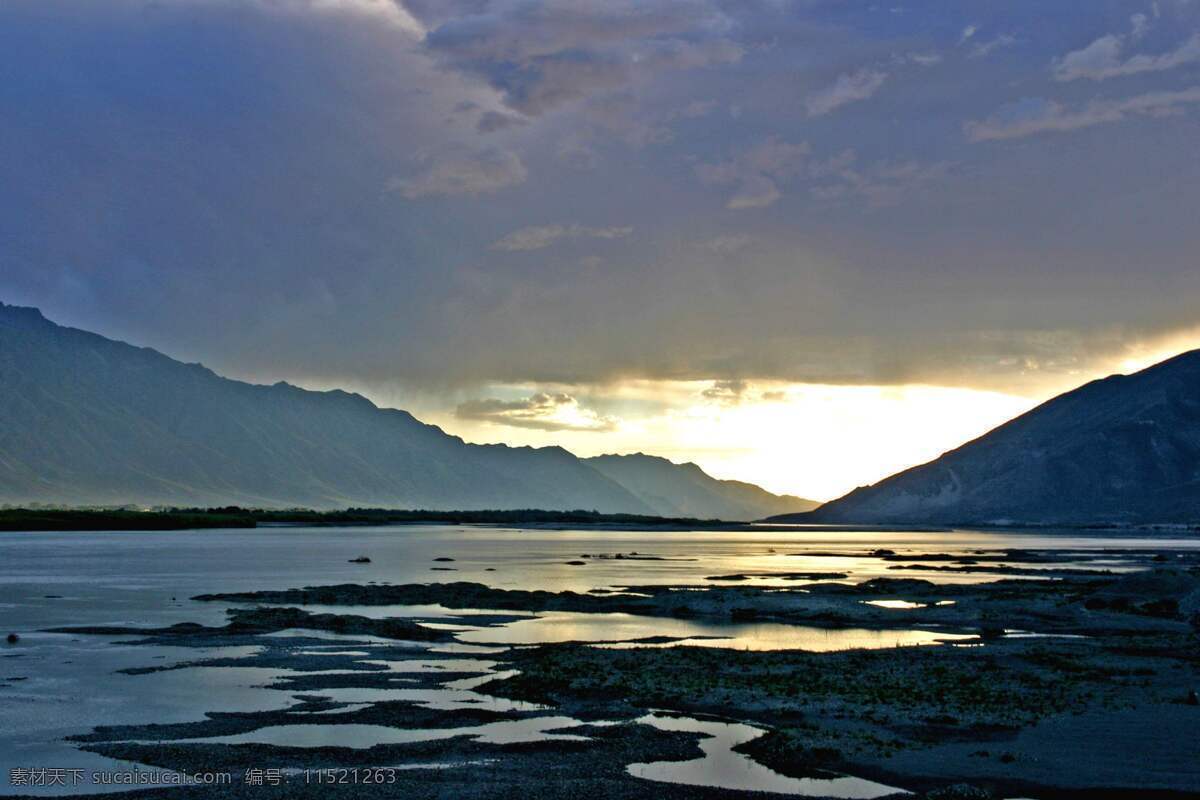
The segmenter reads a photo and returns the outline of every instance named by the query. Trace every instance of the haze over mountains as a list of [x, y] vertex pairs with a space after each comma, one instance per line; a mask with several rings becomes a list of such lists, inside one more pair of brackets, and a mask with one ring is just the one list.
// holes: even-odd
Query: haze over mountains
[[607, 457], [585, 461], [558, 447], [536, 448], [469, 444], [400, 410], [378, 408], [364, 397], [340, 391], [312, 392], [283, 383], [267, 386], [226, 379], [199, 365], [181, 363], [148, 348], [140, 348], [49, 322], [38, 310], [0, 304], [0, 503], [199, 505], [336, 508], [366, 506], [447, 510], [535, 508], [750, 520], [815, 505], [798, 498], [779, 497], [751, 485], [713, 479], [692, 464], [678, 465], [649, 456]]
[[1057, 397], [929, 463], [912, 468], [826, 504], [811, 514], [785, 518], [791, 521], [843, 523], [1044, 524], [1132, 524], [1200, 522], [1200, 352], [1187, 352], [1132, 375], [1116, 375], [1092, 382]]
[[696, 466], [641, 454], [580, 459], [560, 447], [535, 448], [469, 444], [400, 410], [379, 408], [358, 394], [306, 391], [284, 383], [266, 386], [225, 379], [204, 367], [48, 321], [36, 309], [0, 306], [0, 503], [295, 506], [326, 508], [366, 506], [447, 510], [537, 508], [748, 520], [771, 516], [784, 521], [866, 524], [1132, 524], [1200, 521], [1200, 350], [1186, 353], [1133, 375], [1104, 378], [1068, 392], [940, 457], [821, 506], [801, 498], [775, 495], [751, 484], [713, 479]]
[[[817, 502], [790, 495], [775, 495], [754, 484], [731, 480], [717, 480], [708, 475], [695, 463], [675, 464], [663, 458], [639, 453], [630, 455], [605, 455], [586, 459], [587, 463], [632, 492], [642, 501], [669, 516], [684, 516], [704, 518], [717, 517], [728, 519], [759, 519], [770, 514], [810, 510], [817, 506]], [[768, 508], [780, 509], [774, 512], [763, 512]]]

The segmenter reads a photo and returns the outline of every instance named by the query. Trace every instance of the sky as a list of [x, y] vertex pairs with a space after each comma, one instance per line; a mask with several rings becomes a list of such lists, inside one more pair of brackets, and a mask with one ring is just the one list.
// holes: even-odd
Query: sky
[[779, 0], [0, 0], [0, 301], [37, 306], [52, 319], [157, 349], [239, 379], [358, 390], [382, 405], [398, 406], [471, 441], [564, 446], [580, 454], [647, 451], [812, 499], [827, 499], [945, 451], [1063, 390], [1200, 344], [1200, 156], [1200, 2], [964, 0], [952, 4]]

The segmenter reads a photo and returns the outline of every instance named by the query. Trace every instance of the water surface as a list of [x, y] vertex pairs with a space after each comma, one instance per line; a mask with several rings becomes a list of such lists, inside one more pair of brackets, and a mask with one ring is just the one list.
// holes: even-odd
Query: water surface
[[765, 731], [748, 725], [652, 714], [637, 720], [662, 730], [692, 732], [705, 734], [699, 745], [705, 756], [693, 760], [631, 764], [626, 770], [634, 776], [655, 781], [816, 797], [867, 800], [897, 793], [903, 790], [855, 777], [837, 776], [826, 778], [795, 778], [782, 775], [732, 749], [763, 735]]
[[[409, 526], [148, 532], [0, 533], [0, 633], [19, 632], [21, 643], [0, 649], [0, 794], [15, 792], [6, 780], [11, 767], [114, 769], [131, 766], [82, 752], [62, 738], [98, 726], [203, 720], [205, 712], [284, 709], [300, 703], [290, 692], [265, 689], [288, 669], [194, 667], [145, 675], [119, 674], [120, 669], [172, 664], [207, 657], [245, 657], [254, 651], [128, 646], [116, 638], [37, 633], [43, 628], [86, 625], [163, 626], [183, 621], [222, 625], [226, 605], [190, 601], [195, 594], [289, 588], [330, 583], [475, 581], [499, 588], [589, 591], [652, 585], [712, 586], [709, 576], [743, 573], [842, 571], [850, 582], [876, 577], [924, 578], [940, 582], [995, 580], [996, 575], [889, 569], [896, 565], [871, 553], [882, 547], [904, 554], [1045, 549], [1076, 554], [1066, 566], [1130, 568], [1120, 549], [1200, 550], [1200, 539], [1103, 535], [954, 531], [945, 533], [762, 531], [639, 532], [526, 530], [451, 526]], [[679, 636], [687, 645], [750, 648], [802, 647], [815, 650], [931, 643], [947, 636], [937, 631], [831, 631], [767, 623], [728, 624], [619, 615], [541, 614], [490, 629], [469, 624], [471, 611], [425, 606], [311, 609], [336, 612], [444, 618], [449, 627], [462, 629], [458, 642], [430, 646], [430, 654], [458, 654], [485, 678], [491, 666], [478, 659], [512, 644], [578, 639], [615, 644], [647, 636]], [[338, 700], [361, 703], [403, 698], [449, 708], [491, 703], [470, 684], [433, 689], [336, 690]], [[328, 641], [330, 658], [337, 651], [367, 652], [364, 645], [395, 644], [375, 637], [289, 630], [276, 636]], [[382, 666], [399, 673], [443, 669], [454, 665], [383, 660]], [[796, 585], [785, 577], [755, 577], [752, 585]], [[254, 732], [283, 741], [311, 731]], [[759, 780], [757, 768], [738, 762], [746, 780]], [[362, 731], [362, 741], [401, 734]], [[369, 564], [347, 563], [361, 554], [372, 558]], [[554, 733], [533, 723], [532, 736]]]

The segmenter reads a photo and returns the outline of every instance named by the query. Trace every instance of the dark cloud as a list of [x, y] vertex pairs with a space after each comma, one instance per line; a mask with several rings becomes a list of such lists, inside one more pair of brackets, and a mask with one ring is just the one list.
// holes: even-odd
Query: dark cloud
[[441, 20], [426, 36], [426, 47], [448, 66], [479, 77], [499, 91], [509, 106], [527, 115], [538, 115], [569, 102], [627, 86], [639, 76], [650, 76], [665, 70], [685, 69], [738, 60], [742, 50], [723, 35], [730, 23], [715, 6], [703, 0], [669, 0], [653, 3], [624, 0], [609, 2], [560, 3], [541, 0], [498, 1], [479, 5], [476, 12]]
[[741, 402], [742, 398], [748, 387], [744, 380], [736, 379], [732, 380], [722, 380], [714, 381], [711, 386], [701, 392], [702, 397], [709, 401], [713, 401], [728, 405], [735, 405]]
[[477, 130], [483, 134], [491, 133], [526, 124], [526, 120], [519, 116], [495, 111], [487, 111], [481, 115], [477, 124]]
[[[238, 0], [60, 0], [0, 5], [0, 299], [43, 307], [51, 318], [153, 346], [238, 376], [479, 394], [482, 384], [557, 386], [640, 378], [720, 381], [930, 382], [1012, 389], [1070, 381], [1124, 346], [1196, 324], [1199, 164], [1194, 154], [1200, 68], [1185, 48], [1200, 29], [1200, 7], [1162, 2], [1161, 16], [1112, 0], [1057, 10], [1036, 2], [971, 2], [898, 14], [872, 3], [581, 2]], [[1122, 36], [1119, 51], [1072, 57], [1108, 35]], [[1003, 36], [1016, 42], [974, 59], [972, 49]], [[807, 100], [831, 89], [820, 114], [810, 115]]]
[[491, 398], [470, 401], [459, 404], [455, 410], [455, 416], [463, 420], [482, 421], [514, 427], [546, 431], [604, 432], [615, 429], [615, 419], [581, 407], [578, 401], [570, 395], [561, 393], [552, 394], [538, 393], [523, 399], [508, 401]]

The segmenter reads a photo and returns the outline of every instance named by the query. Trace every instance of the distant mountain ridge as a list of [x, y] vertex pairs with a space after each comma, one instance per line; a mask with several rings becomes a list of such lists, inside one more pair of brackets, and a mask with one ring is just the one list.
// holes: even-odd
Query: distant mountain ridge
[[732, 480], [720, 480], [710, 476], [694, 463], [676, 464], [660, 457], [638, 453], [629, 455], [605, 455], [585, 459], [587, 463], [628, 489], [644, 502], [656, 508], [672, 509], [670, 515], [701, 518], [718, 517], [728, 519], [754, 520], [768, 515], [806, 511], [817, 507], [817, 502], [789, 495], [775, 495], [756, 485]]
[[[366, 506], [444, 510], [543, 508], [553, 510], [589, 509], [607, 513], [673, 515], [680, 503], [666, 496], [655, 504], [560, 447], [535, 448], [469, 444], [400, 410], [378, 408], [366, 398], [342, 391], [312, 392], [286, 384], [258, 385], [222, 378], [201, 365], [181, 363], [148, 348], [141, 348], [47, 321], [38, 310], [0, 304], [0, 503], [199, 505], [336, 508]], [[772, 494], [749, 519], [772, 513]], [[717, 505], [713, 510], [750, 510], [752, 504]]]
[[868, 487], [862, 487], [807, 514], [785, 517], [780, 520], [859, 524], [1109, 524], [1200, 523], [1200, 350], [1187, 352], [1136, 373], [1099, 379], [1059, 396], [931, 462], [904, 471]]

